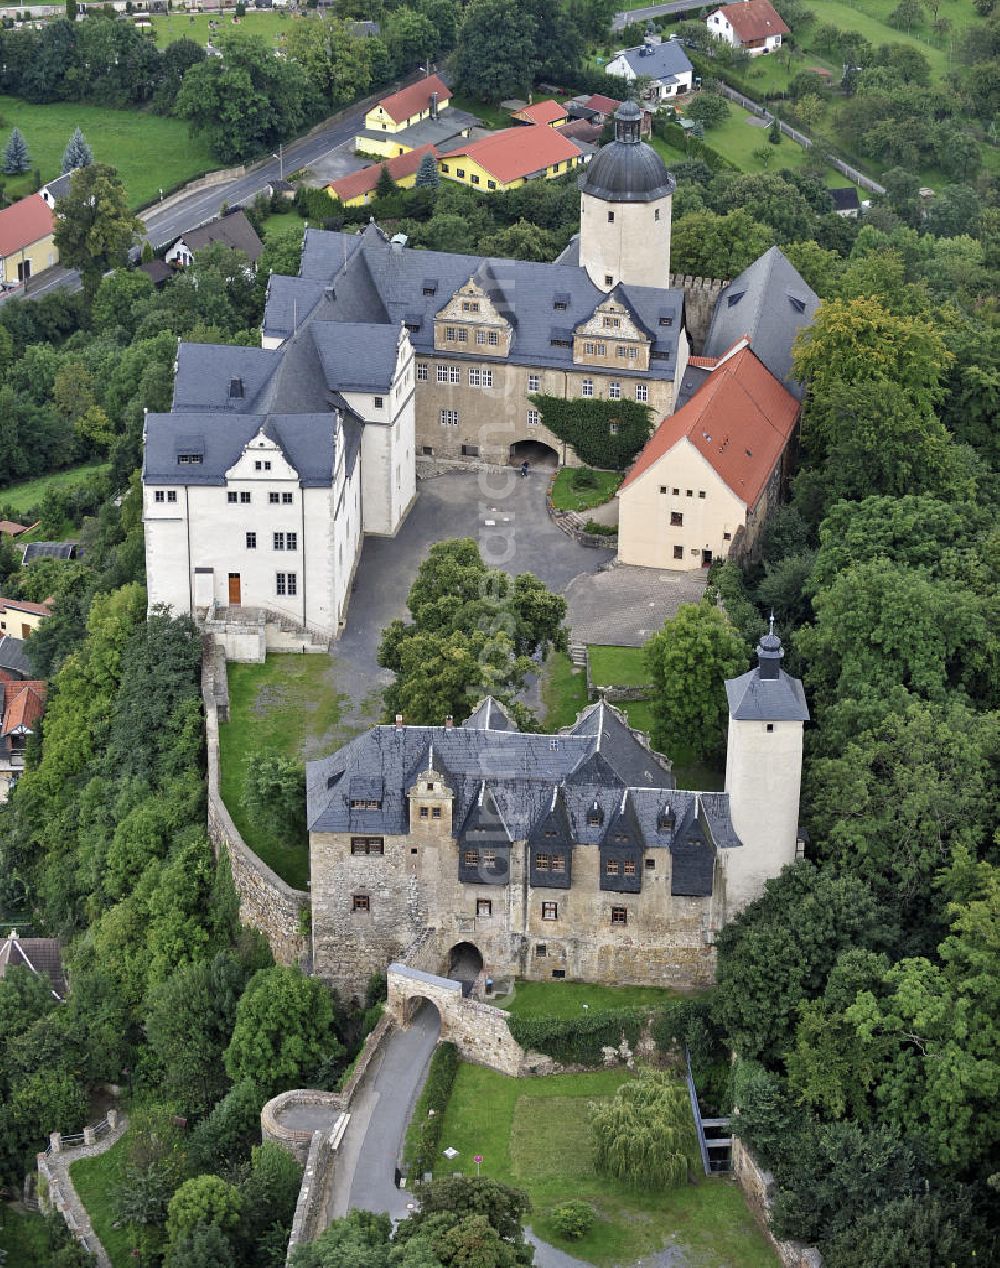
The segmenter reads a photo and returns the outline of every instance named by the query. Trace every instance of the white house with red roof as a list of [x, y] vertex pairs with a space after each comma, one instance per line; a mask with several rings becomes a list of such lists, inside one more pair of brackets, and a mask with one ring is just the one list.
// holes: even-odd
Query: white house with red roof
[[46, 683], [40, 680], [10, 681], [0, 679], [0, 803], [7, 802], [11, 789], [24, 771], [25, 751], [28, 741], [37, 730], [45, 708], [47, 689]]
[[0, 212], [0, 280], [7, 288], [24, 284], [32, 276], [58, 263], [58, 253], [54, 241], [55, 220], [51, 209], [40, 195], [32, 194]]
[[751, 548], [779, 498], [785, 462], [799, 416], [800, 402], [757, 358], [745, 337], [720, 357], [690, 357], [689, 366], [708, 373], [699, 389], [675, 414], [663, 419], [627, 474], [619, 491], [619, 557], [622, 563], [675, 570], [696, 570], [728, 555], [738, 535], [743, 549]]
[[726, 42], [733, 47], [745, 49], [752, 57], [775, 51], [781, 46], [783, 36], [790, 34], [789, 28], [769, 0], [737, 0], [712, 12], [706, 20], [707, 28], [711, 35]]

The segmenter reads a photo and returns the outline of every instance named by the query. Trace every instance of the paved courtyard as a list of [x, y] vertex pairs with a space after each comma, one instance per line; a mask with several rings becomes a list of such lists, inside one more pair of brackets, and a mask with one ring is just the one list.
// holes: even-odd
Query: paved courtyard
[[571, 580], [566, 590], [568, 605], [567, 621], [573, 642], [635, 646], [643, 645], [682, 604], [696, 602], [703, 596], [706, 584], [706, 573], [701, 570], [681, 572], [617, 565], [593, 576], [579, 576]]

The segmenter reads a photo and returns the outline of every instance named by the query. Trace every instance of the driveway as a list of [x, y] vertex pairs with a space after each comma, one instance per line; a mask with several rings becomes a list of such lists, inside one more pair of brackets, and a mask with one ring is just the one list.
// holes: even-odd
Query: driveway
[[682, 604], [696, 602], [703, 596], [706, 584], [706, 572], [701, 569], [681, 572], [619, 565], [594, 575], [572, 579], [566, 591], [571, 642], [584, 643], [642, 646]]
[[554, 591], [563, 593], [574, 578], [595, 573], [613, 558], [612, 550], [583, 548], [554, 525], [545, 509], [546, 476], [536, 473], [523, 480], [512, 470], [500, 472], [455, 472], [419, 480], [417, 498], [395, 539], [366, 537], [347, 614], [345, 633], [330, 647], [339, 689], [349, 691], [353, 706], [344, 714], [343, 727], [352, 732], [370, 724], [379, 707], [376, 696], [393, 676], [376, 665], [377, 646], [383, 628], [396, 618], [407, 618], [406, 597], [420, 563], [434, 542], [455, 537], [474, 537], [478, 542], [485, 561], [510, 573], [532, 572]]

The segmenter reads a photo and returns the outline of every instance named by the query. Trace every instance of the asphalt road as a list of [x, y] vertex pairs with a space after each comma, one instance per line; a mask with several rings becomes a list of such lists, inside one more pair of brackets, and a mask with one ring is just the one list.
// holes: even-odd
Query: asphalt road
[[620, 31], [628, 25], [667, 15], [702, 9], [705, 5], [705, 0], [669, 0], [669, 2], [651, 5], [641, 8], [625, 11], [619, 11], [614, 15], [611, 28], [613, 32]]

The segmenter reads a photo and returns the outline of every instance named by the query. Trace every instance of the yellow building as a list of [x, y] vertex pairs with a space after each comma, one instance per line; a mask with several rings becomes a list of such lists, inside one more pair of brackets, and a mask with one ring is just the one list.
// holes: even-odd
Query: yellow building
[[579, 167], [584, 161], [580, 147], [553, 127], [542, 124], [519, 126], [492, 133], [449, 150], [440, 156], [438, 166], [442, 177], [486, 191], [517, 189], [531, 179], [541, 178], [552, 179]]
[[436, 74], [412, 84], [379, 101], [365, 116], [366, 133], [386, 134], [384, 140], [377, 136], [367, 135], [356, 138], [356, 148], [364, 152], [392, 158], [412, 150], [414, 146], [397, 138], [399, 134], [425, 120], [438, 118], [441, 112], [449, 108], [451, 91]]
[[9, 285], [23, 285], [32, 276], [58, 263], [58, 253], [54, 241], [54, 219], [52, 211], [40, 195], [32, 194], [0, 212], [0, 282]]
[[427, 144], [382, 163], [376, 163], [351, 174], [327, 186], [327, 191], [331, 198], [339, 200], [346, 207], [364, 206], [374, 199], [377, 186], [384, 169], [399, 188], [409, 189], [415, 185], [418, 171], [425, 154], [430, 154], [436, 159], [438, 154], [433, 145]]
[[26, 601], [10, 599], [0, 597], [0, 634], [7, 634], [13, 637], [24, 640], [37, 629], [43, 620], [51, 614], [51, 609], [48, 604], [39, 604]]

